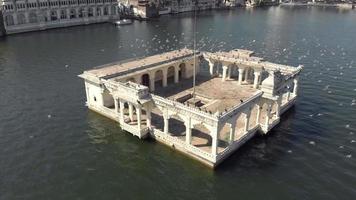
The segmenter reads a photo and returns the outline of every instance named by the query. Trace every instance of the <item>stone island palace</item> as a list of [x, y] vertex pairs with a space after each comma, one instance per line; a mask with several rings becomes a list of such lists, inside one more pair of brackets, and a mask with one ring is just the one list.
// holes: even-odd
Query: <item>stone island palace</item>
[[86, 104], [88, 108], [119, 123], [122, 129], [141, 139], [150, 137], [210, 166], [215, 167], [256, 134], [266, 134], [280, 122], [281, 115], [295, 104], [298, 92], [298, 79], [303, 66], [293, 67], [269, 62], [261, 58], [255, 57], [252, 51], [237, 49], [226, 52], [194, 52], [189, 49], [181, 49], [152, 56], [108, 64], [85, 72], [78, 76], [84, 79], [86, 95]]

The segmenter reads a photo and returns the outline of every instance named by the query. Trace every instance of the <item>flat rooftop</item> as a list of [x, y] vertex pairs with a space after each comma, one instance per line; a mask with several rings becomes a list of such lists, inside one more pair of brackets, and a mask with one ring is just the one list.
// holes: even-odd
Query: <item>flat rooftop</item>
[[198, 107], [205, 111], [213, 113], [222, 112], [242, 103], [242, 102], [254, 95], [254, 93], [259, 90], [253, 88], [252, 84], [246, 85], [239, 85], [237, 80], [226, 80], [224, 83], [221, 78], [217, 77], [210, 77], [202, 75], [197, 75], [196, 80], [195, 95], [196, 93], [195, 99], [191, 98], [185, 101], [185, 97], [193, 92], [193, 82], [192, 78], [188, 79], [183, 79], [177, 84], [170, 84], [166, 87], [157, 87], [154, 93], [160, 96], [173, 100], [180, 101], [181, 100], [186, 103], [193, 105], [197, 102]]
[[163, 64], [169, 62], [187, 57], [192, 56], [194, 52], [190, 49], [184, 48], [185, 49], [176, 50], [156, 55], [135, 59], [124, 60], [119, 62], [111, 63], [99, 66], [91, 70], [85, 71], [85, 73], [89, 73], [97, 77], [102, 78], [111, 78], [115, 77], [136, 71], [140, 69], [144, 69], [149, 68]]

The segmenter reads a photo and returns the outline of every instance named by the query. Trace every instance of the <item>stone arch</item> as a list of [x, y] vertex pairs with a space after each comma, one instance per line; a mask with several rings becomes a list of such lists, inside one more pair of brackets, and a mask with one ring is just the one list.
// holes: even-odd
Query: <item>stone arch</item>
[[12, 15], [6, 15], [5, 18], [5, 22], [6, 26], [10, 26], [14, 25], [14, 19]]
[[76, 18], [76, 10], [75, 9], [71, 9], [70, 12], [70, 19], [72, 19]]
[[103, 15], [108, 15], [109, 13], [109, 7], [107, 6], [104, 7]]
[[115, 6], [111, 6], [111, 15], [116, 15], [116, 7]]
[[250, 84], [252, 83], [253, 85], [254, 75], [254, 68], [250, 67], [246, 67], [244, 73], [244, 79], [245, 83]]
[[147, 73], [143, 74], [142, 73], [141, 80], [142, 85], [149, 87], [150, 83], [150, 75]]
[[103, 106], [105, 106], [105, 107], [113, 109], [115, 105], [114, 104], [114, 99], [113, 97], [108, 90], [105, 89], [102, 94], [103, 102]]
[[55, 10], [51, 10], [50, 13], [50, 19], [51, 21], [55, 21], [58, 20], [57, 11]]
[[194, 124], [192, 128], [192, 145], [201, 149], [209, 153], [211, 153], [212, 143], [211, 131], [209, 129], [206, 125], [202, 123], [197, 123], [199, 124]]
[[151, 115], [151, 126], [163, 132], [164, 126], [163, 110], [162, 110], [158, 107], [156, 107], [152, 110]]
[[60, 18], [62, 19], [66, 19], [67, 17], [66, 10], [61, 10], [60, 13]]
[[167, 82], [168, 84], [173, 83], [174, 83], [175, 72], [175, 68], [174, 66], [170, 66], [169, 68], [168, 66], [167, 73]]
[[18, 24], [25, 24], [26, 22], [26, 18], [24, 14], [20, 13], [18, 15], [17, 13], [17, 18]]
[[38, 22], [37, 15], [35, 12], [30, 12], [29, 15], [29, 23], [37, 23]]
[[186, 65], [185, 63], [181, 63], [179, 66], [179, 80], [183, 79], [187, 77], [186, 70], [187, 72]]
[[101, 16], [102, 15], [101, 8], [102, 7], [97, 7], [96, 10], [96, 16]]
[[88, 10], [88, 17], [93, 17], [94, 16], [94, 12], [92, 7], [89, 7]]
[[244, 116], [246, 116], [242, 113], [239, 113], [235, 116], [233, 124], [234, 123], [235, 124], [234, 137], [234, 141], [238, 140], [244, 133], [244, 128], [245, 120]]
[[163, 80], [164, 76], [163, 73], [164, 73], [162, 69], [160, 69], [156, 71], [154, 76], [155, 78], [155, 88], [157, 88], [157, 86], [161, 86], [162, 88], [163, 84]]
[[225, 147], [229, 146], [230, 140], [230, 132], [232, 124], [228, 122], [225, 122], [223, 126], [222, 126], [218, 135], [218, 146], [220, 147], [227, 148]]
[[[168, 132], [173, 136], [184, 136], [186, 131], [185, 122], [183, 118], [176, 114], [172, 115], [171, 115], [169, 119], [169, 123]], [[186, 138], [182, 138], [183, 140]]]

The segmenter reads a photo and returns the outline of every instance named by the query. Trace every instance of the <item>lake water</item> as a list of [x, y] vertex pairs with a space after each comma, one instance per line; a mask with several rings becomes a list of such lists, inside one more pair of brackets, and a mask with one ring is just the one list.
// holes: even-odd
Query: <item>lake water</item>
[[249, 10], [239, 9], [227, 11], [202, 12], [197, 15], [198, 48], [213, 51], [240, 48], [250, 49], [270, 61], [296, 66], [301, 63], [305, 66], [300, 79], [300, 95], [296, 106], [284, 115], [281, 123], [266, 136], [255, 137], [214, 171], [196, 161], [152, 140], [144, 141], [121, 131], [118, 124], [85, 108], [85, 96], [84, 83], [77, 75], [97, 65], [139, 56], [149, 55], [186, 46], [192, 47], [193, 13], [161, 17], [159, 21], [139, 22], [118, 28], [109, 23], [13, 35], [0, 40], [0, 199], [94, 199], [298, 199], [356, 199], [356, 11], [343, 11], [331, 8], [283, 7], [272, 7]]

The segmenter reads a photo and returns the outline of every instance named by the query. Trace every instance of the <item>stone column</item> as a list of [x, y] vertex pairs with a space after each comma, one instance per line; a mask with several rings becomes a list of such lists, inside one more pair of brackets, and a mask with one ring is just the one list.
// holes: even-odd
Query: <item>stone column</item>
[[162, 83], [163, 87], [166, 87], [167, 85], [167, 71], [169, 70], [166, 69], [164, 70], [163, 71]]
[[250, 116], [250, 112], [252, 111], [249, 110], [247, 111], [246, 111], [245, 115], [245, 119], [244, 132], [250, 131], [249, 130], [249, 126]]
[[[61, 20], [61, 16], [60, 11], [61, 10], [57, 9], [57, 20]], [[61, 1], [57, 2], [60, 3], [60, 2]]]
[[230, 129], [229, 142], [231, 145], [234, 141], [235, 137], [235, 133], [236, 123], [232, 123], [231, 125], [230, 123]]
[[[18, 25], [18, 21], [16, 11], [13, 15], [13, 17], [14, 25]], [[15, 3], [14, 6], [16, 6]]]
[[70, 9], [66, 9], [67, 20], [71, 19], [70, 18]]
[[290, 99], [290, 88], [288, 88], [287, 95], [287, 99], [286, 97], [288, 103]]
[[278, 98], [276, 102], [277, 103], [276, 110], [276, 117], [279, 118], [280, 116], [280, 109], [282, 100], [282, 96], [278, 96]]
[[190, 118], [185, 122], [186, 132], [186, 144], [190, 145], [192, 140], [192, 133], [191, 126], [191, 122]]
[[174, 73], [175, 71], [174, 78], [174, 82], [177, 83], [179, 82], [179, 67], [175, 67], [174, 70], [175, 70]]
[[298, 77], [295, 77], [294, 81], [293, 79], [294, 84], [293, 93], [294, 96], [297, 96], [298, 86]]
[[222, 68], [223, 68], [222, 81], [225, 81], [227, 77], [227, 73], [228, 67], [227, 65], [223, 65]]
[[124, 123], [124, 102], [123, 101], [119, 99], [119, 101], [120, 107], [119, 105], [120, 109], [120, 122], [121, 124]]
[[114, 99], [115, 113], [119, 113], [119, 109], [118, 100], [119, 99], [115, 98]]
[[238, 71], [239, 72], [238, 79], [238, 84], [241, 85], [242, 85], [242, 81], [244, 69], [243, 68], [239, 68]]
[[257, 110], [256, 123], [259, 123], [260, 121], [261, 112], [262, 106], [261, 107], [258, 103], [257, 106]]
[[253, 88], [257, 89], [258, 88], [259, 80], [261, 72], [254, 72], [254, 83]]
[[129, 105], [129, 117], [132, 122], [134, 120], [133, 115], [133, 107], [132, 103], [128, 103]]
[[153, 72], [152, 75], [149, 76], [150, 80], [149, 87], [151, 92], [153, 92], [155, 89], [155, 76]]
[[217, 128], [216, 127], [212, 133], [211, 132], [212, 140], [212, 155], [215, 156], [217, 155], [218, 151], [218, 141], [219, 129]]
[[164, 121], [164, 133], [167, 134], [168, 134], [169, 124], [169, 117], [165, 115], [163, 115]]
[[151, 129], [151, 111], [152, 110], [148, 109], [146, 111], [146, 124], [149, 129]]
[[209, 61], [209, 71], [211, 76], [215, 75], [214, 74], [214, 62], [213, 62], [209, 60], [208, 63]]
[[134, 107], [136, 108], [137, 124], [139, 131], [141, 128], [141, 108], [138, 106]]
[[29, 23], [29, 12], [27, 10], [25, 13], [25, 22], [28, 23]]

